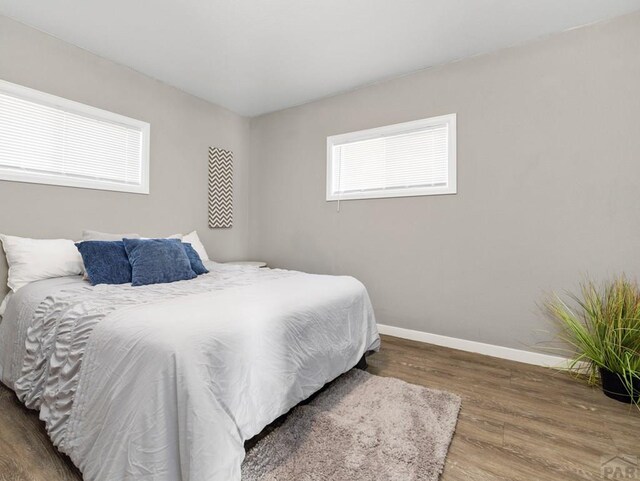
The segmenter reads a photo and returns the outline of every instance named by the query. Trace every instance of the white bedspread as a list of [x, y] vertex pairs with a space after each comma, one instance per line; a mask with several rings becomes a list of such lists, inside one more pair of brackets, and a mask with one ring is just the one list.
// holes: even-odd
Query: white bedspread
[[[291, 271], [215, 266], [211, 273], [190, 281], [141, 287], [119, 286], [90, 286], [81, 282], [62, 281], [35, 309], [32, 302], [20, 301], [20, 290], [10, 304], [0, 327], [0, 349], [14, 352], [2, 354], [3, 379], [27, 406], [38, 409], [53, 442], [74, 461], [88, 481], [152, 480], [157, 481], [238, 481], [244, 453], [243, 442], [328, 382], [353, 367], [366, 351], [380, 347], [370, 300], [362, 283], [350, 277], [310, 275]], [[25, 294], [37, 298], [43, 288], [27, 290]], [[20, 349], [20, 337], [24, 338], [24, 323], [28, 324], [24, 346]]]

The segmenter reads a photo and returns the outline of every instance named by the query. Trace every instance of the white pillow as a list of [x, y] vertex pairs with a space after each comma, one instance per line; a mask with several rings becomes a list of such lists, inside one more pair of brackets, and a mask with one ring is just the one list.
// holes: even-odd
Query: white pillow
[[82, 258], [73, 241], [64, 239], [54, 239], [50, 240], [22, 238], [13, 236], [0, 235], [0, 239], [5, 252], [9, 268], [7, 285], [14, 292], [30, 282], [51, 278], [82, 274], [84, 270]]
[[197, 231], [194, 231], [190, 233], [182, 236], [182, 242], [191, 244], [194, 249], [198, 254], [200, 258], [203, 262], [210, 260], [206, 251], [198, 236]]
[[97, 231], [89, 230], [83, 230], [83, 240], [88, 241], [96, 240], [101, 241], [116, 241], [121, 240], [124, 238], [130, 238], [134, 239], [141, 238], [139, 234], [132, 233], [126, 234], [117, 234], [105, 233]]

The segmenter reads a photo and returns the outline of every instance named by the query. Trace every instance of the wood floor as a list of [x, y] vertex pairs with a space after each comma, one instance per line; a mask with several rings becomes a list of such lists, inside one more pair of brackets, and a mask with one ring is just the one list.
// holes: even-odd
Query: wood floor
[[[383, 336], [382, 351], [369, 358], [370, 372], [378, 375], [396, 377], [410, 382], [459, 394], [463, 400], [460, 416], [441, 481], [546, 481], [601, 479], [601, 458], [620, 454], [640, 457], [640, 412], [607, 398], [597, 390], [584, 386], [564, 374], [546, 369], [435, 346]], [[81, 476], [68, 460], [57, 452], [49, 441], [36, 413], [23, 408], [10, 390], [0, 386], [0, 481], [47, 481], [80, 480]]]

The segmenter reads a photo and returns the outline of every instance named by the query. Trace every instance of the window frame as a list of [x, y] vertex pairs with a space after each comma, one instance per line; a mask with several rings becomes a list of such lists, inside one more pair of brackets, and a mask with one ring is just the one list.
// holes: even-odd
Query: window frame
[[0, 180], [60, 186], [142, 194], [150, 194], [149, 178], [150, 124], [146, 122], [61, 97], [13, 83], [0, 79], [0, 93], [5, 93], [35, 103], [61, 109], [68, 112], [115, 124], [119, 124], [129, 128], [139, 129], [142, 135], [141, 150], [141, 185], [129, 185], [101, 179], [84, 179], [64, 176], [64, 174], [51, 174], [31, 172], [13, 172], [6, 170], [0, 164]]
[[[445, 115], [357, 131], [327, 137], [326, 201], [354, 200], [383, 198], [457, 194], [457, 174], [456, 127], [457, 117], [456, 113]], [[334, 168], [333, 153], [334, 147], [345, 144], [412, 132], [435, 126], [439, 126], [444, 124], [448, 125], [448, 179], [447, 186], [441, 186], [411, 187], [399, 189], [382, 189], [341, 194], [332, 192]]]

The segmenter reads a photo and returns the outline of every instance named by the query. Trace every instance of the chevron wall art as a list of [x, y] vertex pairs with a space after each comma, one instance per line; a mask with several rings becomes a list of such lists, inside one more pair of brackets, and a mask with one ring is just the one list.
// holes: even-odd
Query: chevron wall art
[[233, 219], [233, 152], [219, 148], [209, 147], [208, 199], [208, 222], [210, 228], [228, 228], [232, 227]]

